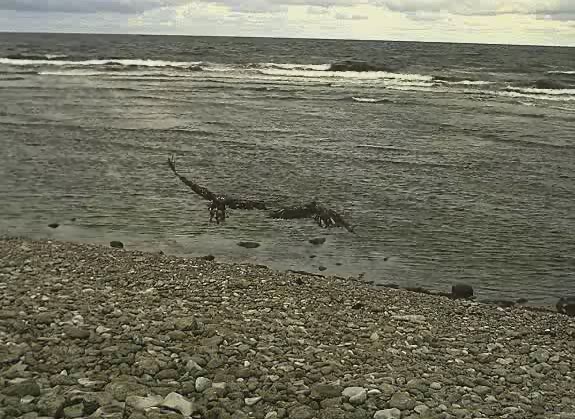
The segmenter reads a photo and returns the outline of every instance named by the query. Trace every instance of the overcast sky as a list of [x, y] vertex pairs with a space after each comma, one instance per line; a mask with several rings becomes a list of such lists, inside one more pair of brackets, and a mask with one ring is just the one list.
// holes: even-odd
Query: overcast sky
[[195, 0], [0, 0], [0, 31], [119, 33], [254, 36], [371, 39], [557, 45], [575, 46], [575, 0]]

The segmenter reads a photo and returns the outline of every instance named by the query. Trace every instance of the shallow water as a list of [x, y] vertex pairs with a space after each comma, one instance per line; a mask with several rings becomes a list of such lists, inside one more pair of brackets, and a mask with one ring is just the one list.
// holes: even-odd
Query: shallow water
[[[133, 247], [185, 255], [213, 254], [225, 260], [258, 262], [282, 269], [317, 270], [321, 264], [329, 269], [325, 273], [350, 274], [366, 273], [366, 279], [445, 290], [458, 281], [472, 283], [480, 298], [527, 298], [534, 303], [554, 303], [558, 296], [575, 292], [575, 78], [572, 48], [554, 48], [382, 42], [119, 36], [0, 34], [0, 233], [104, 243], [118, 239]], [[209, 225], [206, 202], [189, 191], [167, 170], [166, 157], [177, 154], [180, 171], [213, 190], [283, 203], [300, 203], [314, 197], [348, 216], [357, 227], [358, 235], [338, 230], [322, 230], [311, 222], [272, 220], [262, 212], [232, 211], [226, 225]], [[331, 62], [351, 58], [392, 67], [386, 71], [336, 73], [327, 71]], [[237, 241], [258, 241], [261, 247], [247, 250], [236, 245]], [[309, 238], [327, 236], [324, 246], [311, 246]], [[47, 226], [50, 222], [62, 223], [56, 230]]]

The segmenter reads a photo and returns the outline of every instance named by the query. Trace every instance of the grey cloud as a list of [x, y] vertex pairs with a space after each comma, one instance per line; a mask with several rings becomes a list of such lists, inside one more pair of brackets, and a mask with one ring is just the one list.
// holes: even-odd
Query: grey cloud
[[337, 20], [367, 20], [369, 16], [354, 14], [337, 13], [335, 16]]
[[108, 13], [130, 14], [141, 13], [145, 11], [168, 6], [179, 5], [189, 3], [189, 0], [90, 0], [86, 1], [82, 0], [0, 0], [0, 10], [36, 12], [84, 13]]
[[445, 12], [457, 15], [470, 16], [490, 16], [506, 14], [547, 15], [558, 19], [562, 16], [571, 15], [575, 12], [575, 1], [571, 0], [377, 0], [378, 5], [383, 6], [392, 11], [404, 13], [411, 17], [414, 17], [421, 13], [432, 13], [430, 14]]

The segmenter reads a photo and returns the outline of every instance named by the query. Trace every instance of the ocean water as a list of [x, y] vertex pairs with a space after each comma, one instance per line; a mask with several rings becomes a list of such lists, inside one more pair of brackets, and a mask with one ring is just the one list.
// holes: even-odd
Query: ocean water
[[[479, 299], [525, 297], [535, 304], [554, 303], [559, 296], [575, 293], [575, 50], [571, 48], [358, 41], [95, 35], [0, 34], [0, 234], [103, 243], [121, 239], [127, 247], [185, 255], [212, 254], [223, 261], [263, 263], [275, 268], [316, 271], [325, 265], [327, 274], [356, 275], [362, 272], [376, 282], [448, 290], [454, 281], [473, 284]], [[323, 230], [309, 220], [273, 220], [260, 211], [231, 211], [225, 225], [208, 224], [208, 204], [173, 177], [165, 162], [174, 153], [182, 173], [214, 191], [265, 200], [279, 205], [304, 203], [314, 198], [344, 214], [357, 227], [357, 235], [338, 229]], [[373, 71], [330, 72], [330, 64], [348, 59], [374, 64]], [[262, 245], [255, 250], [239, 247], [238, 241], [256, 241]], [[307, 240], [326, 236], [326, 244], [316, 247]], [[48, 227], [53, 221], [61, 224], [56, 230]]]

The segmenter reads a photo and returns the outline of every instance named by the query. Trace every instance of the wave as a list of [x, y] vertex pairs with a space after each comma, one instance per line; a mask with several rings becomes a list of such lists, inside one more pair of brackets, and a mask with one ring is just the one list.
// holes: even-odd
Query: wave
[[262, 63], [258, 64], [252, 64], [247, 67], [251, 68], [274, 69], [287, 70], [322, 71], [326, 71], [330, 69], [330, 64], [306, 64], [272, 63]]
[[[533, 93], [525, 92], [514, 90], [509, 90], [507, 91], [501, 91], [485, 92], [491, 95], [520, 99], [535, 99], [539, 100], [541, 99], [551, 101], [563, 101], [567, 102], [571, 101], [575, 101], [575, 96], [554, 94], [549, 94], [550, 91], [546, 91], [545, 94], [539, 93]], [[528, 88], [523, 90], [529, 90]]]
[[539, 95], [537, 94], [546, 95], [575, 95], [575, 89], [557, 89], [535, 88], [528, 87], [526, 88], [521, 88], [509, 86], [505, 89], [508, 91], [521, 93]]
[[356, 102], [365, 103], [379, 103], [390, 102], [390, 100], [389, 99], [381, 98], [372, 98], [356, 97], [352, 97], [352, 100]]
[[64, 54], [45, 54], [41, 55], [31, 54], [19, 53], [17, 54], [12, 54], [7, 56], [6, 58], [20, 60], [18, 59], [31, 60], [52, 60], [60, 58], [67, 58], [68, 56]]
[[530, 86], [528, 87], [531, 87], [539, 89], [549, 89], [553, 90], [556, 89], [561, 90], [568, 89], [570, 86], [567, 84], [560, 81], [549, 79], [541, 79], [536, 81]]
[[575, 75], [575, 70], [569, 70], [567, 71], [549, 71], [548, 74], [562, 74], [571, 75]]
[[203, 62], [181, 62], [156, 60], [134, 59], [99, 59], [78, 61], [41, 59], [0, 58], [0, 64], [15, 66], [40, 66], [44, 65], [53, 66], [109, 66], [132, 67], [171, 67], [191, 69], [201, 65]]
[[419, 74], [414, 74], [394, 73], [381, 71], [367, 72], [337, 72], [326, 70], [321, 71], [311, 70], [301, 70], [297, 69], [293, 70], [275, 69], [268, 69], [264, 70], [260, 70], [259, 73], [264, 75], [275, 76], [297, 77], [308, 78], [334, 78], [357, 79], [369, 80], [386, 79], [390, 79], [409, 81], [432, 81], [432, 77]]
[[337, 62], [330, 64], [327, 70], [334, 72], [393, 72], [394, 70], [390, 66], [379, 64], [374, 64], [363, 61], [353, 60], [346, 60]]

